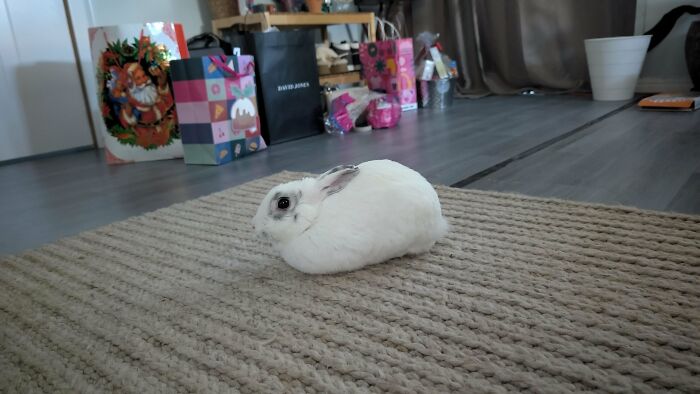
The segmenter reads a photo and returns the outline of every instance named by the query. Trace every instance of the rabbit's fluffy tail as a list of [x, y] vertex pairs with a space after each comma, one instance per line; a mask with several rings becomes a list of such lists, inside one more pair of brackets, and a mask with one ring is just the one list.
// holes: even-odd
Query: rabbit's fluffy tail
[[446, 219], [441, 216], [439, 221], [435, 227], [433, 233], [429, 235], [430, 238], [425, 240], [425, 242], [415, 244], [409, 249], [407, 253], [411, 255], [418, 255], [429, 251], [433, 247], [435, 243], [446, 235], [449, 231], [450, 226]]
[[441, 216], [441, 219], [439, 224], [438, 224], [436, 233], [435, 240], [438, 240], [444, 237], [448, 233], [450, 229], [450, 225], [448, 221], [443, 217], [445, 216]]

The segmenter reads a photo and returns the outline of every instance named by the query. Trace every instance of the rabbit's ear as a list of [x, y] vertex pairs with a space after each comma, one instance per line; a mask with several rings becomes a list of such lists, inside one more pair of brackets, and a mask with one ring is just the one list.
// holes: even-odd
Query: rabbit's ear
[[347, 186], [352, 179], [359, 174], [359, 167], [351, 165], [345, 165], [336, 167], [319, 176], [317, 179], [318, 184], [322, 198], [324, 198], [340, 191]]

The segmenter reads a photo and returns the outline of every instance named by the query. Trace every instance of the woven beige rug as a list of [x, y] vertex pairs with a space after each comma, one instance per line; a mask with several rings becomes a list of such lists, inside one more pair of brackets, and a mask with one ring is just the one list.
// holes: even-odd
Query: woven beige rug
[[118, 223], [14, 257], [0, 258], [0, 389], [11, 392], [233, 392], [501, 392], [518, 390], [558, 393], [573, 391], [640, 392], [663, 391], [700, 392], [700, 218], [442, 187], [437, 188], [453, 232], [427, 256], [394, 261], [357, 272], [333, 276], [309, 276], [293, 271], [254, 238], [249, 221], [267, 188], [300, 175], [284, 173]]

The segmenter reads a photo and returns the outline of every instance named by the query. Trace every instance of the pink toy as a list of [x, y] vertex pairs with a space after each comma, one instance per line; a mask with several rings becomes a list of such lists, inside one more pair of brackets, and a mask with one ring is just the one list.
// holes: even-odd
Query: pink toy
[[347, 92], [332, 100], [330, 112], [331, 128], [333, 132], [349, 132], [353, 127], [353, 121], [348, 113], [347, 106], [355, 101]]
[[383, 128], [392, 128], [397, 124], [401, 116], [401, 105], [396, 97], [392, 96], [386, 96], [384, 97], [375, 99], [371, 101], [368, 107], [368, 112], [367, 119], [372, 128], [376, 129]]

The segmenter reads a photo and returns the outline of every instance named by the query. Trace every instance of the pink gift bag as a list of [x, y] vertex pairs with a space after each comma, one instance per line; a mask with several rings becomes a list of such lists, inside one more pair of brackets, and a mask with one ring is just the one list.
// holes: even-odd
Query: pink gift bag
[[[378, 18], [377, 21], [379, 26], [378, 31], [382, 40], [376, 42], [360, 43], [360, 59], [362, 64], [364, 76], [370, 89], [384, 92], [397, 96], [403, 111], [417, 109], [417, 95], [413, 62], [413, 42], [411, 38], [400, 38], [398, 31], [392, 24]], [[392, 31], [389, 38], [385, 31], [385, 26], [391, 27]]]

